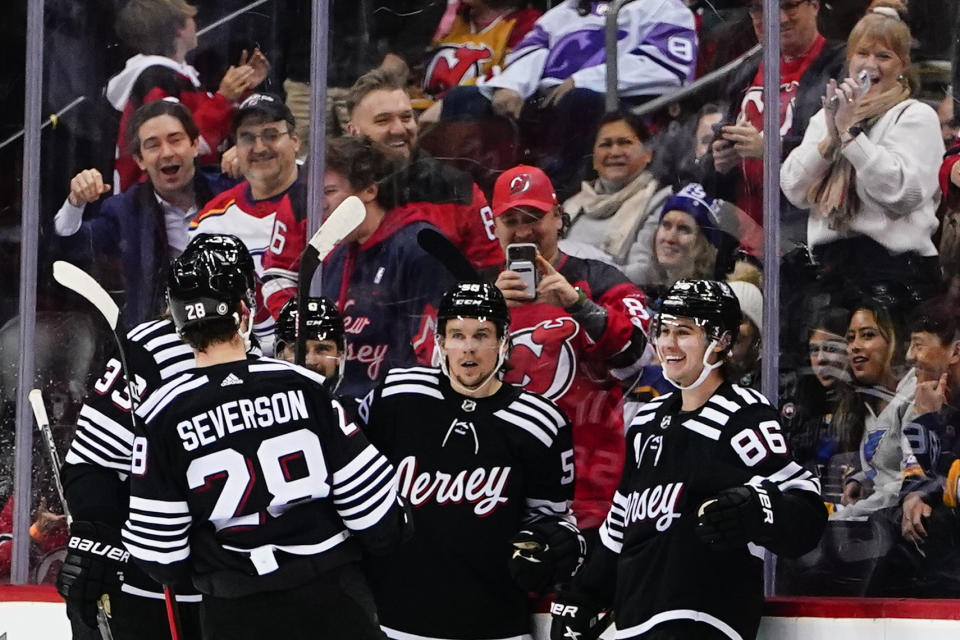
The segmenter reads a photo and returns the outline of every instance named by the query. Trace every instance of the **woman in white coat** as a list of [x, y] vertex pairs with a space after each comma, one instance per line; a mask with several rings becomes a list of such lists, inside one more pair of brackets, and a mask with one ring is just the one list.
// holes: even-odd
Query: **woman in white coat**
[[[940, 281], [935, 248], [931, 238], [937, 227], [935, 211], [940, 197], [937, 174], [944, 150], [937, 113], [930, 107], [910, 97], [910, 87], [905, 77], [910, 67], [910, 31], [902, 17], [903, 6], [895, 0], [877, 0], [853, 29], [848, 41], [849, 78], [828, 83], [823, 108], [812, 118], [801, 144], [788, 156], [781, 169], [781, 186], [787, 198], [796, 206], [809, 209], [808, 242], [828, 281], [838, 288], [887, 280], [901, 283], [925, 298], [935, 293]], [[869, 78], [869, 91], [862, 90]]]

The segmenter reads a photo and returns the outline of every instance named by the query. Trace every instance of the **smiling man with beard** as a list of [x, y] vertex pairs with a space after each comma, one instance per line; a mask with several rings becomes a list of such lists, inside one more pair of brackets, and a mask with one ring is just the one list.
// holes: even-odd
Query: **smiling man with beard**
[[67, 237], [61, 242], [65, 257], [84, 260], [105, 257], [119, 257], [122, 263], [124, 282], [136, 284], [127, 288], [123, 317], [123, 324], [129, 328], [158, 315], [164, 308], [165, 273], [169, 263], [183, 251], [188, 241], [187, 224], [197, 212], [217, 191], [215, 183], [195, 168], [199, 147], [199, 131], [189, 110], [177, 100], [149, 102], [134, 113], [127, 135], [133, 157], [148, 179], [104, 200], [97, 215], [84, 223], [83, 218], [85, 206], [96, 202], [111, 189], [97, 169], [85, 169], [72, 178], [68, 197], [56, 215], [54, 226], [57, 235]]

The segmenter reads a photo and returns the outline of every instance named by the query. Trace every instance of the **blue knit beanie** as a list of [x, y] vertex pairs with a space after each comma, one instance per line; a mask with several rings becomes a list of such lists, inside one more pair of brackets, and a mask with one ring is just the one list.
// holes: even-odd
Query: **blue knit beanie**
[[667, 199], [661, 211], [660, 219], [661, 221], [666, 213], [673, 210], [679, 210], [689, 214], [693, 217], [708, 240], [714, 246], [719, 248], [723, 232], [720, 227], [719, 220], [720, 203], [706, 194], [704, 188], [699, 183], [689, 183], [678, 192]]

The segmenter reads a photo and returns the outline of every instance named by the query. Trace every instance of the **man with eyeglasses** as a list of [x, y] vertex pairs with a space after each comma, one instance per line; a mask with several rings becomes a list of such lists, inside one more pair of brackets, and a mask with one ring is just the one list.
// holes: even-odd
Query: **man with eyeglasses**
[[[780, 5], [780, 104], [781, 158], [785, 158], [801, 141], [810, 117], [819, 109], [824, 86], [829, 79], [839, 77], [845, 63], [843, 43], [827, 41], [818, 31], [817, 18], [820, 7], [819, 0], [784, 0]], [[710, 153], [705, 159], [705, 185], [713, 196], [735, 203], [759, 224], [763, 221], [762, 192], [763, 142], [763, 64], [745, 66], [733, 76], [728, 85], [727, 101], [730, 106], [719, 136], [712, 144]], [[782, 199], [783, 241], [788, 249], [805, 238], [806, 226], [805, 212], [801, 212]], [[748, 0], [748, 10], [758, 40], [763, 43], [763, 0]]]
[[305, 211], [307, 190], [305, 182], [300, 180], [296, 158], [300, 142], [295, 130], [295, 118], [280, 97], [272, 94], [259, 93], [252, 95], [242, 102], [233, 122], [239, 168], [244, 180], [208, 203], [190, 224], [190, 233], [230, 233], [239, 237], [253, 256], [258, 280], [257, 299], [254, 321], [254, 332], [266, 352], [271, 352], [275, 321], [263, 301], [260, 284], [264, 275], [263, 257], [274, 240], [274, 223], [276, 218], [294, 218], [294, 210]]

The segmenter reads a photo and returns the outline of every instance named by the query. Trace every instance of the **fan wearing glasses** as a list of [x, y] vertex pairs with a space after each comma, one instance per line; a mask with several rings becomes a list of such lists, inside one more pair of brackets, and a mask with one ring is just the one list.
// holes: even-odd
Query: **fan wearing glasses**
[[258, 284], [257, 297], [258, 303], [254, 318], [254, 331], [266, 353], [272, 351], [274, 320], [264, 304], [260, 283], [264, 275], [263, 256], [272, 243], [283, 243], [283, 228], [274, 233], [274, 221], [282, 211], [290, 214], [288, 218], [304, 218], [306, 202], [306, 184], [300, 180], [296, 156], [301, 143], [295, 132], [295, 118], [279, 96], [258, 92], [242, 102], [233, 121], [233, 129], [236, 146], [235, 158], [244, 181], [210, 201], [190, 224], [190, 233], [228, 233], [236, 235], [244, 242], [254, 260]]

